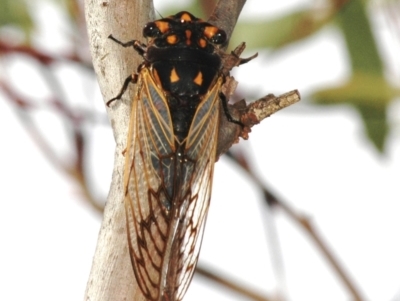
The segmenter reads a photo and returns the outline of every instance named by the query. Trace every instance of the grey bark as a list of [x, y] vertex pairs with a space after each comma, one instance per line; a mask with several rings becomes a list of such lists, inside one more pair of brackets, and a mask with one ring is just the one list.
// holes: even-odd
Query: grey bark
[[[124, 158], [122, 154], [125, 147], [131, 106], [131, 99], [134, 89], [128, 89], [120, 101], [115, 101], [107, 111], [112, 127], [116, 143], [115, 161], [110, 192], [108, 196], [93, 262], [85, 294], [84, 300], [91, 301], [113, 301], [132, 300], [139, 301], [144, 300], [136, 284], [128, 252], [123, 197], [123, 172]], [[105, 102], [110, 99], [118, 93], [126, 77], [135, 71], [141, 60], [140, 56], [131, 48], [126, 49], [111, 41], [108, 37], [111, 33], [120, 40], [125, 41], [136, 39], [142, 39], [142, 26], [154, 18], [154, 11], [152, 1], [138, 0], [85, 0], [85, 13], [93, 63], [103, 98]]]

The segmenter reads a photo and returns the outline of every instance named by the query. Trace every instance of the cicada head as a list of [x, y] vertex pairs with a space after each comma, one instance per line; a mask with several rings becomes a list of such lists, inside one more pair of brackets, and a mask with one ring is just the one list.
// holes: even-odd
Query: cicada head
[[213, 52], [215, 47], [225, 43], [227, 38], [225, 31], [217, 27], [194, 16], [188, 12], [183, 11], [174, 15], [151, 22], [147, 23], [143, 30], [143, 36], [149, 39], [149, 43], [161, 48], [172, 47], [176, 48], [197, 49], [209, 52]]

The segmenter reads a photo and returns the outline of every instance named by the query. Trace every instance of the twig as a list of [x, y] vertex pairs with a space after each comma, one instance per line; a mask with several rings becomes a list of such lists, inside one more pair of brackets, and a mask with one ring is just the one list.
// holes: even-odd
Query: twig
[[231, 115], [241, 121], [244, 126], [243, 128], [226, 120], [226, 118], [222, 118], [221, 122], [217, 152], [218, 155], [225, 153], [233, 144], [238, 142], [239, 138], [248, 139], [252, 127], [271, 115], [276, 112], [299, 101], [300, 99], [299, 91], [295, 90], [279, 96], [275, 96], [270, 94], [246, 106], [246, 104], [243, 100], [229, 106]]
[[208, 269], [204, 268], [199, 264], [196, 269], [196, 276], [198, 275], [204, 277], [217, 283], [233, 291], [253, 300], [258, 301], [272, 301], [272, 299], [268, 297], [258, 294], [253, 291], [246, 288], [229, 280], [225, 277], [218, 275], [217, 274], [212, 272]]
[[18, 53], [26, 55], [35, 59], [42, 64], [47, 65], [51, 64], [55, 62], [63, 61], [67, 61], [79, 63], [81, 67], [82, 66], [92, 70], [92, 66], [86, 61], [84, 61], [79, 57], [75, 55], [55, 56], [49, 55], [36, 49], [26, 45], [12, 45], [0, 40], [0, 54], [13, 54]]
[[339, 278], [350, 293], [355, 301], [361, 301], [366, 300], [361, 296], [361, 292], [358, 290], [348, 274], [333, 253], [333, 252], [327, 245], [324, 241], [322, 237], [318, 232], [315, 226], [311, 221], [306, 215], [297, 213], [287, 204], [275, 198], [274, 202], [275, 201], [278, 206], [304, 229], [310, 236], [320, 251], [330, 264], [332, 269], [335, 271]]
[[29, 101], [18, 95], [4, 82], [0, 80], [0, 88], [14, 104], [16, 104], [20, 110], [17, 111], [17, 115], [23, 125], [41, 151], [50, 162], [53, 165], [58, 169], [63, 170], [63, 164], [57, 156], [54, 151], [47, 142], [35, 124], [30, 117], [25, 111], [26, 110], [34, 107], [34, 105]]
[[80, 123], [83, 118], [82, 116], [78, 116], [75, 112], [56, 99], [47, 102], [48, 104], [53, 105], [60, 114], [61, 117], [65, 117], [69, 122], [68, 126], [73, 128], [73, 142], [75, 146], [75, 160], [74, 164], [65, 164], [57, 154], [51, 146], [51, 143], [48, 143], [35, 123], [30, 116], [28, 111], [34, 109], [38, 108], [35, 104], [19, 95], [14, 91], [4, 82], [0, 80], [0, 88], [17, 107], [17, 116], [26, 130], [43, 154], [44, 156], [54, 167], [70, 176], [80, 188], [83, 195], [83, 199], [89, 203], [95, 210], [102, 213], [104, 208], [102, 204], [95, 199], [90, 191], [86, 180], [85, 171], [83, 167], [85, 141]]
[[244, 157], [236, 158], [232, 153], [229, 157], [247, 172], [247, 173], [258, 187], [262, 190], [266, 201], [269, 206], [277, 206], [280, 208], [293, 220], [307, 232], [310, 236], [320, 251], [330, 264], [332, 268], [336, 273], [350, 293], [355, 301], [361, 301], [365, 300], [359, 291], [351, 280], [349, 275], [345, 271], [344, 267], [342, 267], [337, 259], [319, 234], [317, 230], [310, 220], [305, 214], [296, 213], [296, 211], [270, 191], [253, 172]]

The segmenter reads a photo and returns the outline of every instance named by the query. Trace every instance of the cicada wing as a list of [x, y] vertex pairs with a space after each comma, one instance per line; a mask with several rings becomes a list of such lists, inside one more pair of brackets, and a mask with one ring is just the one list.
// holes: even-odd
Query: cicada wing
[[184, 187], [180, 190], [187, 195], [180, 195], [184, 201], [180, 212], [181, 222], [177, 235], [177, 242], [179, 242], [179, 255], [172, 262], [177, 267], [176, 274], [176, 290], [175, 294], [176, 300], [182, 300], [192, 278], [197, 262], [200, 250], [205, 223], [210, 201], [214, 166], [216, 155], [220, 109], [219, 97], [218, 95], [222, 80], [220, 79], [203, 99], [199, 105], [193, 119], [187, 139], [186, 144], [185, 158], [187, 159], [187, 164], [183, 165], [185, 178], [182, 184]]
[[125, 202], [129, 248], [133, 268], [139, 287], [147, 299], [156, 301], [165, 300], [177, 301], [182, 299], [190, 283], [198, 259], [212, 187], [213, 168], [215, 160], [219, 119], [219, 104], [218, 94], [222, 80], [218, 80], [215, 86], [203, 98], [196, 111], [186, 140], [183, 157], [178, 160], [176, 154], [175, 138], [167, 101], [163, 93], [155, 84], [146, 68], [140, 72], [137, 90], [132, 109], [130, 131], [127, 145], [124, 181], [126, 189]]
[[159, 300], [163, 265], [170, 226], [170, 216], [167, 208], [170, 201], [168, 190], [173, 177], [173, 168], [171, 168], [171, 155], [175, 152], [173, 128], [167, 104], [162, 92], [156, 87], [146, 68], [140, 72], [137, 90], [132, 109], [129, 135], [127, 145], [124, 181], [126, 189], [125, 201], [129, 249], [134, 272], [139, 286], [145, 297], [150, 300]]

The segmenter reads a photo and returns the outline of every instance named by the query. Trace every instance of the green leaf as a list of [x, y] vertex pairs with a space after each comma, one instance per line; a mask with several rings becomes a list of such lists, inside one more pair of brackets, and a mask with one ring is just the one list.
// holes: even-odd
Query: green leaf
[[0, 0], [0, 26], [16, 26], [20, 28], [28, 35], [29, 35], [33, 27], [33, 23], [30, 15], [29, 14], [28, 9], [24, 0]]
[[384, 151], [385, 142], [386, 138], [389, 133], [389, 126], [386, 120], [386, 107], [377, 107], [361, 106], [356, 107], [359, 111], [363, 119], [366, 128], [366, 132], [369, 138], [374, 144], [381, 153]]
[[326, 89], [315, 92], [312, 97], [316, 103], [325, 105], [340, 104], [346, 103], [354, 106], [360, 113], [364, 123], [367, 136], [372, 141], [379, 151], [383, 152], [384, 148], [385, 139], [389, 131], [389, 129], [386, 118], [386, 113], [387, 107], [393, 98], [400, 97], [400, 90], [388, 84], [384, 77], [367, 73], [358, 73], [353, 76], [351, 80], [344, 85], [339, 87]]
[[365, 126], [366, 134], [378, 149], [382, 152], [384, 147], [384, 143], [389, 130], [386, 118], [386, 114], [387, 106], [393, 98], [399, 95], [399, 90], [394, 88], [385, 80], [383, 66], [369, 22], [365, 6], [367, 3], [361, 0], [353, 0], [347, 2], [342, 8], [337, 15], [337, 20], [346, 42], [351, 64], [353, 75], [350, 81], [342, 87], [316, 92], [314, 96], [317, 102], [325, 104], [339, 103], [348, 103], [354, 105], [361, 115]]
[[383, 67], [377, 47], [372, 32], [370, 24], [367, 17], [365, 8], [361, 0], [352, 0], [347, 3], [337, 15], [338, 24], [343, 33], [351, 61], [351, 65], [354, 72], [368, 72], [375, 74], [383, 75]]
[[372, 107], [385, 107], [390, 103], [393, 98], [400, 96], [400, 90], [390, 85], [384, 77], [367, 73], [356, 73], [347, 83], [339, 87], [326, 89], [315, 92], [312, 96], [316, 103], [325, 105], [349, 103], [355, 106], [365, 105]]

